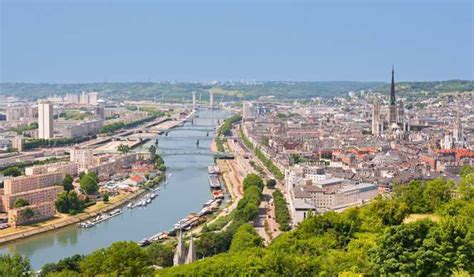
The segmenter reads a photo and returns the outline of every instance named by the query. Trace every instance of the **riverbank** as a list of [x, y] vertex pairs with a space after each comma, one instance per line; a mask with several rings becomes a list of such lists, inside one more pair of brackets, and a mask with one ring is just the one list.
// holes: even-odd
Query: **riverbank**
[[[0, 231], [0, 245], [17, 240], [52, 231], [96, 217], [97, 215], [111, 211], [142, 195], [148, 190], [144, 189], [139, 189], [138, 191], [125, 195], [121, 195], [111, 198], [109, 202], [105, 203], [101, 201], [92, 206], [87, 208], [84, 212], [73, 216], [58, 213], [53, 219], [28, 226], [21, 226], [11, 230], [6, 229]], [[1, 233], [5, 230], [4, 234]]]

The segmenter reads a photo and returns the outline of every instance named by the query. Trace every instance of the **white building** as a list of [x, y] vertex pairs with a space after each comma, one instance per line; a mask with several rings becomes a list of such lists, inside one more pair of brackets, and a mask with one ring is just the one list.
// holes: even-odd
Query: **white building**
[[38, 107], [38, 138], [45, 139], [49, 139], [53, 138], [54, 133], [53, 130], [53, 106], [51, 102], [47, 101], [40, 101]]
[[352, 181], [341, 178], [334, 178], [329, 175], [325, 175], [324, 168], [318, 166], [296, 165], [285, 171], [285, 189], [289, 196], [289, 204], [290, 212], [294, 221], [293, 224], [297, 224], [306, 218], [310, 210], [313, 214], [331, 211], [341, 211], [349, 207], [360, 205], [372, 199], [378, 195], [378, 185], [366, 183], [359, 184]]

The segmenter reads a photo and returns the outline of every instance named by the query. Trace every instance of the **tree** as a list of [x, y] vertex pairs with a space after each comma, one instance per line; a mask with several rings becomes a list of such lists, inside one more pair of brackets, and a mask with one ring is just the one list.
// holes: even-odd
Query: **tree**
[[68, 192], [64, 191], [59, 193], [58, 192], [55, 203], [56, 210], [60, 212], [61, 213], [68, 213], [69, 211], [69, 203], [67, 195]]
[[63, 182], [63, 186], [65, 191], [70, 191], [74, 189], [73, 182], [73, 177], [71, 175], [67, 174], [66, 174], [64, 179]]
[[173, 260], [175, 248], [174, 248], [173, 244], [169, 243], [163, 244], [165, 243], [154, 243], [149, 246], [145, 248], [145, 249], [147, 255], [151, 260], [153, 264], [158, 265], [162, 267], [168, 267], [173, 265]]
[[292, 154], [290, 158], [290, 164], [298, 164], [302, 162], [303, 162], [303, 157], [302, 159], [301, 155], [297, 154]]
[[468, 201], [474, 199], [474, 173], [470, 173], [468, 174], [464, 174], [461, 179], [458, 186], [458, 190], [462, 198]]
[[412, 276], [427, 276], [431, 271], [433, 266], [429, 257], [418, 251], [423, 245], [423, 243], [434, 223], [429, 220], [416, 221], [418, 222], [390, 227], [384, 232], [380, 244], [374, 252], [372, 258], [378, 275], [390, 275], [394, 274]]
[[128, 145], [120, 144], [117, 148], [117, 150], [123, 154], [128, 153], [130, 151], [130, 147]]
[[155, 159], [155, 157], [157, 149], [155, 145], [152, 144], [149, 148], [148, 150], [149, 150], [150, 154], [150, 158], [153, 162]]
[[466, 165], [461, 168], [460, 173], [461, 177], [464, 177], [468, 175], [469, 174], [474, 174], [474, 166]]
[[255, 230], [252, 225], [247, 223], [239, 227], [233, 237], [230, 249], [231, 252], [237, 252], [242, 251], [246, 249], [263, 246], [263, 241], [262, 239]]
[[429, 181], [426, 183], [426, 187], [423, 193], [423, 197], [424, 197], [428, 207], [428, 211], [433, 211], [444, 203], [450, 200], [451, 196], [451, 191], [453, 187], [452, 182], [448, 182], [443, 179], [439, 178], [434, 180]]
[[472, 219], [456, 217], [445, 220], [431, 228], [427, 237], [423, 242], [423, 246], [419, 251], [421, 256], [426, 256], [430, 261], [431, 271], [437, 275], [442, 276], [449, 276], [455, 270], [463, 269], [474, 273], [474, 264], [471, 262], [474, 261], [474, 246], [472, 234]]
[[95, 194], [98, 190], [99, 189], [97, 179], [93, 175], [89, 174], [85, 174], [80, 180], [80, 187], [88, 194]]
[[109, 200], [109, 194], [107, 193], [102, 196], [104, 197], [102, 197], [104, 202], [107, 203]]
[[402, 202], [394, 200], [390, 200], [376, 199], [372, 205], [373, 209], [371, 210], [380, 218], [382, 225], [389, 226], [398, 225], [402, 223], [405, 217], [409, 214], [409, 210], [406, 204]]
[[74, 191], [65, 191], [58, 193], [55, 203], [55, 206], [57, 210], [61, 213], [66, 213], [75, 214], [78, 212], [82, 211], [83, 208], [80, 200], [76, 192]]
[[14, 277], [27, 276], [33, 276], [31, 267], [29, 259], [16, 254], [12, 256], [7, 254], [3, 255], [0, 255], [0, 276], [10, 276]]
[[253, 186], [257, 187], [260, 191], [262, 191], [264, 186], [263, 179], [262, 181], [261, 177], [254, 173], [250, 173], [252, 174], [248, 174], [244, 179], [243, 184], [244, 192], [248, 187]]
[[[63, 275], [62, 276], [76, 276], [73, 274], [77, 274], [80, 272], [80, 268], [79, 264], [80, 262], [84, 257], [85, 256], [77, 254], [70, 257], [67, 257], [58, 261], [57, 263], [50, 263], [46, 264], [41, 268], [41, 272], [39, 276], [42, 277], [49, 276], [49, 274], [56, 273], [54, 274], [62, 273]], [[64, 274], [69, 273], [69, 275]], [[58, 275], [53, 275], [56, 276]]]
[[19, 198], [15, 200], [14, 206], [15, 208], [19, 208], [24, 207], [30, 205], [30, 203], [26, 200], [23, 198]]
[[30, 219], [35, 215], [35, 211], [34, 213], [33, 209], [29, 208], [25, 208], [23, 211], [23, 216], [24, 214], [25, 218]]
[[88, 276], [105, 275], [138, 276], [151, 274], [151, 269], [148, 267], [152, 264], [151, 261], [143, 249], [138, 246], [136, 242], [114, 242], [110, 247], [97, 250], [83, 259], [80, 263], [80, 267], [84, 276]]
[[22, 174], [21, 170], [17, 167], [10, 167], [8, 168], [3, 171], [3, 175], [5, 176], [9, 176], [16, 177], [21, 175]]
[[277, 183], [275, 179], [269, 179], [267, 182], [267, 187], [272, 189], [275, 188], [275, 187]]

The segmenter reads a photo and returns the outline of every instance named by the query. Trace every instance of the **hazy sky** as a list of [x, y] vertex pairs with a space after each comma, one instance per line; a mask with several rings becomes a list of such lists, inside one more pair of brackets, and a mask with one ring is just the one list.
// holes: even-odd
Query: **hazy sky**
[[223, 80], [303, 80], [326, 81], [330, 80], [389, 81], [391, 64], [395, 64], [396, 80], [426, 80], [473, 79], [473, 5], [471, 0], [430, 1], [426, 0], [301, 1], [54, 1], [1, 1], [1, 61], [0, 82], [76, 82], [177, 80], [182, 81]]

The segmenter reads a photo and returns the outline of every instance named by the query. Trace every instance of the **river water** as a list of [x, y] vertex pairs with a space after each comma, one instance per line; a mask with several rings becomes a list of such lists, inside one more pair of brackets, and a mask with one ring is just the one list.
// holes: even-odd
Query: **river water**
[[[222, 120], [230, 114], [226, 112], [204, 110], [197, 113], [198, 117], [194, 119], [194, 124], [188, 123], [169, 132], [168, 136], [160, 136], [158, 148], [161, 153], [171, 175], [167, 185], [162, 185], [158, 197], [150, 204], [143, 208], [128, 209], [124, 207], [122, 214], [88, 229], [80, 229], [75, 226], [70, 226], [51, 232], [16, 241], [0, 246], [0, 253], [16, 253], [26, 256], [30, 259], [32, 267], [36, 270], [46, 263], [55, 262], [63, 258], [76, 254], [88, 254], [99, 248], [106, 247], [115, 241], [126, 240], [138, 241], [162, 231], [170, 230], [178, 220], [186, 216], [191, 212], [198, 212], [204, 203], [211, 198], [208, 179], [207, 166], [214, 163], [210, 145], [214, 133], [209, 133], [209, 138], [205, 135], [217, 125], [218, 120]], [[147, 147], [154, 142], [149, 142], [142, 147]], [[199, 138], [199, 147], [195, 144]]]

